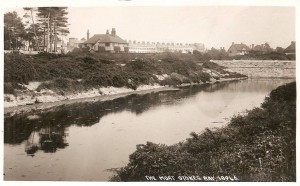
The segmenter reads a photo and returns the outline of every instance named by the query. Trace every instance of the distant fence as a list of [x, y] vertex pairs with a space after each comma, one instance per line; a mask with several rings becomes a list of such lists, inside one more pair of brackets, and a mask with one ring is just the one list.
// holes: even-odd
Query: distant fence
[[20, 50], [20, 53], [25, 54], [31, 55], [35, 55], [41, 52], [39, 51], [24, 51]]
[[5, 55], [7, 53], [12, 53], [14, 51], [10, 50], [4, 50]]
[[30, 55], [35, 55], [41, 52], [39, 51], [32, 51], [18, 50], [4, 50], [4, 53], [18, 53]]

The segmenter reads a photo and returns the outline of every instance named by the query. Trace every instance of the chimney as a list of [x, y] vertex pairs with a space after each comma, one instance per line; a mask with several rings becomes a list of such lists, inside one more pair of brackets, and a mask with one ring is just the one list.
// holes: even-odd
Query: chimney
[[232, 45], [234, 45], [234, 42], [232, 42]]
[[87, 30], [87, 40], [88, 40], [90, 35], [89, 30]]
[[254, 44], [252, 44], [252, 50], [254, 48]]
[[115, 28], [112, 28], [111, 34], [114, 38], [116, 36], [116, 32]]
[[107, 34], [109, 34], [109, 30], [107, 28], [106, 33]]

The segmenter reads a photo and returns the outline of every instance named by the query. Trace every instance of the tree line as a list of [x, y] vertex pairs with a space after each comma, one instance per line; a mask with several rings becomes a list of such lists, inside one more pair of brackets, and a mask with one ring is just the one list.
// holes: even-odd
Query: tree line
[[203, 53], [196, 50], [193, 51], [193, 54], [198, 56], [198, 57], [204, 61], [215, 60], [234, 60], [232, 59], [241, 60], [291, 60], [295, 60], [295, 55], [286, 55], [285, 53], [285, 49], [281, 47], [271, 48], [269, 44], [267, 43], [260, 45], [262, 46], [262, 50], [258, 50], [250, 49], [248, 54], [242, 55], [230, 56], [228, 50], [227, 52], [224, 48], [218, 49], [217, 49], [213, 47], [210, 49], [208, 49]]
[[23, 16], [24, 20], [15, 12], [8, 12], [4, 14], [4, 50], [18, 50], [26, 44], [27, 45], [26, 49], [29, 50], [29, 49], [39, 51], [53, 52], [57, 52], [61, 41], [63, 36], [67, 36], [69, 34], [68, 23], [68, 16], [67, 7], [26, 7], [22, 9], [26, 12]]

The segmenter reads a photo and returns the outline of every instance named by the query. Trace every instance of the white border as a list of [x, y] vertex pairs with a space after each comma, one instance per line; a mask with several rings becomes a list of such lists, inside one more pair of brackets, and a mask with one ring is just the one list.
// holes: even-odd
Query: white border
[[[161, 0], [97, 0], [1, 0], [0, 3], [1, 7], [0, 20], [0, 25], [3, 25], [3, 21], [4, 9], [7, 8], [47, 6], [57, 6], [80, 7], [114, 6], [283, 6], [296, 7], [296, 42], [297, 54], [300, 54], [297, 30], [299, 33], [299, 24], [300, 14], [299, 10], [300, 2], [299, 0], [231, 0]], [[27, 186], [42, 185], [92, 185], [107, 184], [114, 185], [125, 184], [123, 185], [157, 184], [161, 185], [161, 182], [149, 182], [127, 183], [124, 182], [120, 183], [98, 182], [67, 182], [63, 181], [59, 182], [42, 182], [38, 181], [30, 182], [3, 181], [3, 177], [2, 177], [0, 185], [23, 185]], [[297, 182], [293, 183], [273, 183], [275, 182], [259, 183], [255, 182], [251, 183], [242, 182], [238, 183], [216, 183], [210, 182], [206, 183], [182, 182], [172, 183], [175, 185], [200, 185], [221, 185], [253, 185], [251, 184], [260, 185], [299, 185], [300, 175], [299, 167], [300, 167], [299, 159], [297, 159]], [[0, 169], [2, 176], [3, 174], [3, 138], [4, 132], [3, 117], [4, 109], [3, 100], [1, 98], [0, 117], [2, 122], [1, 131], [0, 153], [2, 158], [0, 162]], [[0, 77], [3, 78], [3, 56], [3, 29], [0, 29], [1, 38], [0, 36], [1, 49], [0, 58], [2, 63], [2, 67], [0, 71]], [[299, 125], [297, 128], [297, 157], [300, 157], [299, 144]], [[1, 97], [3, 98], [3, 79], [1, 79], [0, 90]], [[299, 105], [299, 101], [300, 95], [299, 90], [297, 90], [297, 105]], [[299, 69], [296, 67], [297, 81], [298, 81]], [[299, 109], [297, 106], [297, 118], [299, 115]], [[297, 64], [299, 61], [299, 55], [297, 59]], [[162, 183], [165, 185], [170, 183]], [[297, 124], [298, 126], [298, 119]]]

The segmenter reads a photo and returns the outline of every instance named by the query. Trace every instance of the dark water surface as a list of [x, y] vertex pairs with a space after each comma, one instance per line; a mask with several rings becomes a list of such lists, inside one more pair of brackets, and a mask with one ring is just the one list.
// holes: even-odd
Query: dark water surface
[[227, 82], [211, 85], [196, 86], [175, 91], [153, 93], [142, 95], [133, 95], [104, 102], [77, 103], [72, 105], [64, 105], [54, 108], [11, 116], [5, 116], [4, 129], [4, 180], [59, 180], [106, 181], [112, 174], [108, 169], [121, 167], [127, 164], [129, 159], [129, 154], [133, 153], [137, 144], [143, 144], [149, 141], [157, 143], [172, 144], [185, 140], [192, 131], [200, 132], [207, 127], [223, 127], [233, 115], [243, 112], [247, 109], [251, 109], [260, 105], [271, 90], [285, 83], [293, 81], [279, 79], [269, 80], [248, 80], [233, 82]]

